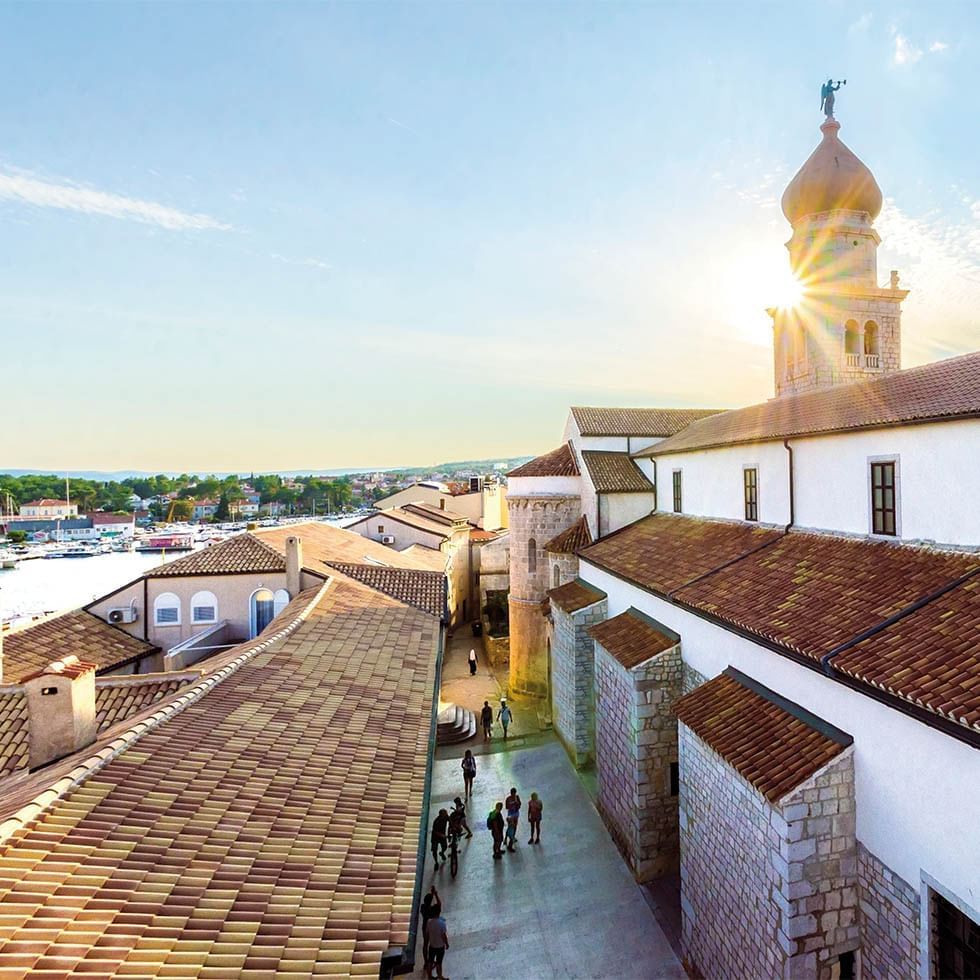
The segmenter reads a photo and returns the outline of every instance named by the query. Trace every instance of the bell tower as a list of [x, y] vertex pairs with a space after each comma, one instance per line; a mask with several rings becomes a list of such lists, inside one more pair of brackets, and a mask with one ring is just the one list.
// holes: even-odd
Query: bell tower
[[892, 270], [888, 286], [878, 286], [877, 251], [880, 239], [872, 224], [882, 208], [882, 194], [871, 172], [838, 137], [840, 123], [830, 114], [820, 128], [824, 138], [785, 189], [781, 209], [793, 228], [787, 247], [792, 271], [801, 285], [802, 297], [794, 306], [768, 309], [774, 328], [775, 391], [777, 396], [867, 379], [901, 369], [901, 302], [909, 292], [899, 287], [898, 273]]

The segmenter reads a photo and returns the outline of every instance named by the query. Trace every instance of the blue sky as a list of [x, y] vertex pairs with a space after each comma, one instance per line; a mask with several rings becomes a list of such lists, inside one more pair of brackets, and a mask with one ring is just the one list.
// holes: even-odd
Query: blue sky
[[828, 75], [849, 80], [836, 105], [843, 140], [872, 168], [885, 195], [878, 277], [897, 267], [909, 289], [904, 322], [906, 366], [980, 347], [980, 155], [976, 95], [980, 88], [980, 8], [971, 4], [824, 4], [487, 3], [211, 4], [7, 4], [0, 7], [0, 277], [4, 420], [0, 467], [264, 470], [417, 463], [542, 451], [557, 444], [568, 404], [736, 405], [768, 398], [772, 382], [768, 305], [787, 265], [778, 195], [819, 139], [819, 85]]

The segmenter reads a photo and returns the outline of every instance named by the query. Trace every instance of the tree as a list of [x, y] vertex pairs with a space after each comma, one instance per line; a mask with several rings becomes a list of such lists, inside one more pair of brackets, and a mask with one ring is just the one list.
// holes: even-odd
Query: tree
[[170, 510], [171, 518], [176, 521], [190, 521], [193, 516], [194, 505], [192, 500], [186, 499], [177, 499], [172, 502], [172, 506]]
[[227, 494], [223, 493], [220, 498], [218, 506], [214, 516], [217, 522], [224, 522], [229, 520], [230, 516], [230, 512], [229, 499]]

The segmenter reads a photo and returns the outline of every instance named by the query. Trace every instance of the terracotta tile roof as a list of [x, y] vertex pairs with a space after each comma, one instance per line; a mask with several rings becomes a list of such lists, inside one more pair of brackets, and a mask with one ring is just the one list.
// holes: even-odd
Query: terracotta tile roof
[[[438, 507], [422, 502], [405, 503], [402, 508], [394, 508], [413, 514], [427, 518], [437, 523], [449, 526], [460, 523], [468, 523], [468, 518], [464, 515], [454, 511]], [[389, 513], [390, 509], [384, 513]]]
[[571, 446], [566, 443], [556, 449], [535, 458], [519, 466], [508, 473], [507, 477], [577, 476], [581, 475]]
[[572, 407], [571, 411], [581, 434], [585, 436], [631, 436], [664, 437], [671, 436], [695, 421], [716, 413], [719, 409], [622, 408], [612, 407]]
[[58, 675], [72, 679], [76, 679], [88, 673], [95, 673], [98, 665], [92, 662], [83, 661], [73, 654], [61, 658], [27, 675], [22, 679], [22, 683], [48, 676]]
[[595, 603], [607, 597], [605, 593], [580, 579], [576, 579], [559, 587], [549, 590], [547, 594], [549, 600], [567, 613], [572, 613]]
[[941, 420], [980, 415], [980, 351], [898, 372], [872, 380], [852, 383], [812, 392], [783, 396], [761, 404], [723, 413], [698, 422], [654, 447], [656, 455], [733, 444], [773, 440], [796, 436], [844, 431], [926, 420]]
[[980, 730], [980, 577], [974, 577], [877, 634], [836, 656], [831, 662], [835, 669], [925, 707], [962, 725]]
[[21, 688], [7, 688], [0, 691], [0, 779], [28, 767], [29, 749], [29, 720], [26, 696]]
[[627, 453], [587, 450], [582, 450], [582, 457], [595, 490], [600, 493], [629, 493], [638, 492], [653, 493], [655, 488]]
[[677, 645], [680, 641], [680, 637], [662, 624], [632, 607], [623, 613], [589, 628], [587, 632], [625, 668], [631, 669]]
[[178, 674], [158, 674], [100, 678], [96, 680], [96, 715], [99, 732], [133, 716], [144, 709], [170, 697], [200, 678], [202, 672], [182, 673]]
[[359, 533], [320, 522], [305, 522], [276, 528], [258, 529], [252, 534], [285, 556], [286, 538], [296, 535], [302, 542], [304, 566], [316, 570], [326, 562], [334, 561], [354, 564], [375, 563], [393, 567], [439, 570], [445, 567], [446, 557], [441, 552], [419, 546], [398, 551], [367, 538]]
[[729, 668], [726, 672], [707, 682], [675, 703], [676, 716], [682, 722], [771, 802], [776, 802], [839, 755], [851, 742], [849, 737]]
[[662, 513], [655, 513], [603, 538], [580, 553], [581, 557], [643, 586], [659, 592], [668, 593], [699, 576], [780, 537], [782, 531], [753, 524], [713, 521]]
[[147, 578], [286, 572], [285, 554], [271, 547], [252, 533], [240, 533], [228, 539], [152, 569], [145, 574]]
[[[670, 597], [674, 603], [714, 618], [723, 626], [736, 629], [765, 644], [817, 661], [899, 614], [904, 617], [858, 645], [836, 654], [830, 662], [836, 670], [867, 682], [958, 723], [980, 730], [980, 659], [977, 655], [977, 585], [956, 585], [980, 568], [980, 553], [962, 553], [893, 543], [796, 531], [785, 533], [754, 527], [760, 537], [739, 539], [737, 532], [752, 526], [657, 514], [608, 537], [580, 553], [581, 557], [623, 578]], [[910, 606], [929, 599], [917, 612]], [[930, 600], [939, 590], [952, 589]]]
[[107, 623], [90, 613], [80, 610], [75, 610], [7, 634], [3, 639], [4, 679], [9, 683], [19, 683], [28, 675], [67, 655], [74, 655], [85, 661], [96, 664], [99, 670], [103, 670], [154, 651], [155, 647]]
[[710, 575], [689, 587], [679, 589], [673, 597], [688, 606], [716, 615], [759, 637], [816, 660], [912, 603], [950, 583], [980, 564], [980, 555], [967, 555], [888, 543], [792, 531], [772, 545]]
[[470, 540], [474, 542], [485, 542], [495, 540], [499, 535], [497, 532], [484, 530], [479, 528], [471, 528], [469, 532]]
[[[355, 527], [361, 524], [381, 524], [385, 526], [385, 533], [389, 533], [389, 525], [393, 522], [407, 526], [448, 540], [454, 532], [453, 526], [441, 521], [437, 521], [418, 513], [414, 513], [404, 508], [392, 507], [378, 513], [367, 516], [353, 523], [348, 527]], [[395, 533], [393, 528], [390, 533]]]
[[19, 975], [51, 970], [148, 977], [176, 975], [227, 977], [289, 970], [292, 974], [378, 975], [382, 953], [409, 940], [427, 769], [439, 625], [433, 618], [353, 582], [338, 580], [294, 632], [255, 655], [207, 693], [155, 728], [8, 839], [0, 855], [0, 899], [5, 914], [0, 937], [0, 970]]
[[43, 499], [33, 500], [21, 505], [34, 507], [43, 506], [47, 507], [56, 506], [69, 506], [69, 502], [64, 500], [49, 498], [41, 498]]
[[561, 554], [571, 554], [592, 543], [592, 537], [587, 520], [583, 515], [573, 524], [544, 544], [544, 551]]
[[388, 568], [370, 564], [356, 564], [330, 563], [330, 567], [349, 577], [398, 600], [439, 618], [444, 617], [447, 589], [445, 572]]

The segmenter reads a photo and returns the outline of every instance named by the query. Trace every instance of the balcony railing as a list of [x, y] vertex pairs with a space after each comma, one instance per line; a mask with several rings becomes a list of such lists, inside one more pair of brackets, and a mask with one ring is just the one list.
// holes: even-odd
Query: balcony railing
[[876, 369], [880, 368], [880, 354], [865, 354], [865, 361], [866, 367]]
[[845, 353], [845, 362], [847, 367], [852, 368], [859, 368], [861, 365], [861, 355], [856, 353]]

